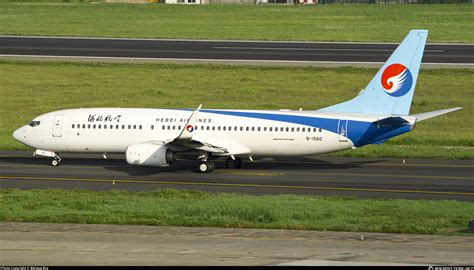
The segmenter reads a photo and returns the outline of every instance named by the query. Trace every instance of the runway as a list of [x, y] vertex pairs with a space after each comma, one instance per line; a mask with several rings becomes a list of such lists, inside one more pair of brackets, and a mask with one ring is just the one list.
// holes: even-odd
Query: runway
[[272, 159], [266, 158], [245, 162], [242, 169], [226, 169], [222, 160], [216, 162], [217, 169], [211, 174], [196, 173], [197, 161], [178, 160], [168, 168], [142, 167], [129, 166], [122, 155], [110, 155], [106, 161], [99, 154], [63, 154], [63, 164], [59, 167], [49, 166], [49, 158], [33, 157], [30, 151], [0, 151], [0, 188], [17, 188], [26, 189], [49, 188], [84, 188], [94, 190], [124, 189], [134, 191], [140, 191], [167, 188], [185, 189], [252, 194], [290, 194], [355, 196], [366, 198], [448, 199], [474, 202], [474, 161], [466, 160], [426, 160], [406, 159], [404, 164], [402, 159], [377, 159], [321, 157], [289, 158]]
[[[346, 65], [358, 63], [384, 63], [398, 44], [371, 43], [321, 43], [299, 42], [206, 41], [188, 40], [158, 40], [136, 39], [106, 39], [84, 38], [55, 38], [33, 37], [16, 37], [2, 36], [0, 40], [0, 56], [13, 56], [56, 57], [91, 57], [95, 59], [120, 58], [131, 59], [189, 61], [196, 62], [210, 60], [220, 62], [237, 62], [241, 61], [245, 63], [257, 62], [310, 63], [342, 63]], [[445, 65], [474, 66], [474, 44], [428, 44], [425, 49], [423, 63], [428, 64]]]

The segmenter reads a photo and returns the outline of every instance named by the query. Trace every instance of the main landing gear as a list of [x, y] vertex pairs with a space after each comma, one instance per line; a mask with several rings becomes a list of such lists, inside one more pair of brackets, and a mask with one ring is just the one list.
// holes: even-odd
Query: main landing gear
[[233, 158], [229, 157], [226, 161], [226, 163], [225, 163], [227, 168], [233, 168], [237, 169], [241, 168], [242, 164], [242, 159], [238, 157]]
[[[215, 170], [215, 163], [212, 161], [201, 161], [198, 168], [200, 173], [209, 173]], [[242, 159], [238, 157], [236, 157], [233, 159], [229, 157], [226, 161], [225, 164], [227, 168], [232, 168], [237, 169], [241, 168], [242, 164]]]
[[200, 173], [208, 173], [212, 172], [215, 168], [215, 163], [211, 161], [201, 161], [198, 168]]

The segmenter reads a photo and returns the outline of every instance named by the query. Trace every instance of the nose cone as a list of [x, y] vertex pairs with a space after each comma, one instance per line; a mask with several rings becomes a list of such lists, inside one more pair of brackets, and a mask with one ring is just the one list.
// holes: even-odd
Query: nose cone
[[13, 133], [13, 135], [14, 139], [22, 143], [23, 143], [23, 137], [24, 129], [23, 127], [18, 129]]

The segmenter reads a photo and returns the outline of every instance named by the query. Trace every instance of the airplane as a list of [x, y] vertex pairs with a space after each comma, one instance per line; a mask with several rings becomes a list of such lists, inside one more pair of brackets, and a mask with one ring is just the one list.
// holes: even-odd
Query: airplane
[[34, 155], [50, 157], [52, 166], [59, 166], [62, 160], [59, 153], [69, 152], [82, 153], [103, 153], [105, 159], [107, 153], [124, 153], [129, 165], [167, 167], [177, 159], [190, 159], [199, 161], [198, 171], [202, 173], [212, 172], [215, 167], [214, 159], [226, 158], [225, 166], [229, 168], [241, 168], [243, 158], [248, 158], [251, 162], [255, 156], [307, 156], [360, 147], [371, 144], [381, 144], [393, 137], [412, 131], [417, 122], [461, 109], [460, 107], [410, 115], [410, 109], [424, 49], [428, 34], [428, 30], [411, 30], [365, 88], [354, 99], [317, 110], [236, 110], [202, 109], [201, 105], [194, 109], [99, 108], [70, 109], [51, 112], [36, 117], [28, 124], [16, 130], [12, 135], [16, 140], [35, 149]]

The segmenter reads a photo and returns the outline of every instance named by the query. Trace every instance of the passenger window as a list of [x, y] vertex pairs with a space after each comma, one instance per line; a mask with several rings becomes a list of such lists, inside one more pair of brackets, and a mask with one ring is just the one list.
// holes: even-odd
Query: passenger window
[[163, 125], [162, 128], [162, 130], [165, 130], [165, 125]]
[[101, 124], [99, 124], [98, 127], [98, 129], [101, 129]]
[[107, 126], [108, 125], [104, 124], [104, 129], [107, 129]]
[[151, 127], [152, 131], [154, 128], [154, 126], [152, 124]]
[[289, 127], [286, 127], [286, 132], [289, 132]]
[[271, 132], [272, 131], [272, 127], [269, 127], [269, 131]]
[[300, 130], [299, 126], [298, 128], [297, 126], [296, 131], [299, 132]]
[[226, 128], [227, 127], [223, 126], [223, 131], [226, 131]]
[[142, 125], [139, 125], [139, 129], [141, 130], [142, 129]]
[[322, 128], [319, 128], [319, 132], [322, 132]]
[[210, 130], [210, 126], [207, 126], [206, 130], [207, 128], [208, 132]]
[[91, 127], [90, 123], [89, 125], [88, 123], [88, 129], [92, 128]]
[[116, 125], [116, 129], [119, 129], [119, 125]]
[[82, 126], [82, 129], [85, 129], [86, 125], [84, 123]]
[[283, 132], [284, 130], [284, 128], [282, 127], [280, 127], [280, 131]]
[[72, 124], [72, 128], [75, 128], [75, 124]]
[[133, 129], [136, 129], [136, 125], [133, 125]]
[[313, 128], [313, 132], [316, 132], [316, 128]]
[[97, 128], [96, 127], [95, 123], [93, 126], [93, 129]]
[[291, 132], [294, 132], [294, 127], [292, 127], [291, 130]]
[[251, 127], [251, 130], [254, 131], [255, 131], [255, 127]]
[[240, 130], [241, 131], [243, 131], [243, 127], [241, 125]]
[[302, 130], [302, 132], [305, 132], [305, 127], [303, 127]]

